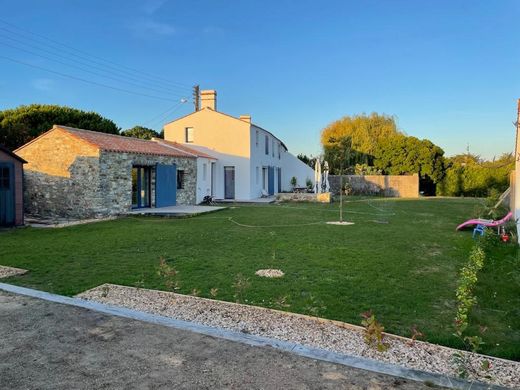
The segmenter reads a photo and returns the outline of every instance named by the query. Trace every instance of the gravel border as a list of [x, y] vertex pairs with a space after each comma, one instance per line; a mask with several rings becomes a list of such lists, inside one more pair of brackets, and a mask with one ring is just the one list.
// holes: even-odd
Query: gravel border
[[[385, 352], [380, 352], [367, 346], [363, 340], [363, 328], [351, 324], [253, 306], [225, 302], [161, 291], [108, 284], [104, 284], [75, 296], [79, 298], [141, 311], [199, 324], [271, 338], [358, 357], [367, 358], [408, 368], [457, 378], [456, 368], [453, 362], [453, 356], [458, 350], [424, 342], [416, 341], [412, 344], [410, 339], [386, 333], [385, 342], [389, 344], [389, 349]], [[512, 361], [465, 352], [463, 354], [469, 359], [471, 367], [469, 379], [507, 387], [520, 388], [520, 363]], [[491, 368], [485, 373], [478, 368], [486, 358], [491, 364]]]
[[5, 266], [0, 265], [0, 278], [5, 278], [17, 275], [21, 275], [26, 273], [29, 271], [28, 270], [17, 268]]

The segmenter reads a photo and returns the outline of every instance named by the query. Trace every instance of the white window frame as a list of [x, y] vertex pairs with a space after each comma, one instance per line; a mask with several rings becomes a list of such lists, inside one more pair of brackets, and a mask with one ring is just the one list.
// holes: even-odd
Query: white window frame
[[193, 127], [186, 127], [185, 130], [185, 143], [193, 143], [194, 141], [194, 131]]

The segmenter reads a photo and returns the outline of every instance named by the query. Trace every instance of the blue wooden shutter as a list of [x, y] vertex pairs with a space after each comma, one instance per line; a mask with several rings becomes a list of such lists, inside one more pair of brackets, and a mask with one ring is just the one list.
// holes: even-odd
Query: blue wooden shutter
[[169, 165], [157, 164], [156, 169], [156, 207], [165, 207], [172, 206], [176, 205], [177, 172], [175, 164]]

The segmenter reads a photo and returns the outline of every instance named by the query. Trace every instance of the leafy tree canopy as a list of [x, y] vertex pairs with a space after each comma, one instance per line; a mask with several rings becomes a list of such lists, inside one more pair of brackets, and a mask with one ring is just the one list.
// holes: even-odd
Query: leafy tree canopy
[[310, 157], [305, 154], [300, 153], [300, 154], [297, 155], [297, 158], [303, 162], [307, 165], [314, 169], [316, 161], [316, 157], [310, 156]]
[[497, 159], [490, 161], [482, 160], [479, 156], [468, 153], [454, 156], [447, 159], [447, 166], [445, 178], [443, 179], [438, 191], [440, 195], [455, 196], [489, 196], [499, 194], [506, 190], [509, 187], [510, 175], [515, 166], [514, 156], [510, 153], [504, 154]]
[[330, 174], [334, 175], [351, 173], [348, 168], [353, 164], [353, 144], [351, 136], [341, 136], [338, 138], [330, 138], [327, 144], [323, 146], [324, 152], [324, 160], [329, 163]]
[[423, 179], [429, 179], [434, 183], [438, 183], [443, 177], [445, 168], [444, 151], [429, 140], [420, 140], [416, 137], [402, 136], [394, 137], [385, 140], [380, 143], [374, 153], [374, 166], [380, 169], [387, 174], [395, 175], [412, 174], [416, 173]]
[[376, 148], [383, 141], [402, 134], [397, 128], [394, 117], [382, 114], [373, 113], [369, 115], [363, 114], [351, 116], [346, 116], [328, 125], [321, 133], [321, 142], [324, 149], [329, 146], [336, 144], [345, 137], [350, 137], [352, 144], [352, 151], [361, 154], [368, 156], [373, 156]]
[[161, 137], [159, 133], [152, 129], [141, 126], [135, 126], [131, 128], [121, 132], [121, 135], [129, 137], [139, 138], [142, 139], [149, 140], [152, 138], [157, 138]]
[[28, 142], [52, 128], [54, 124], [85, 129], [107, 133], [118, 134], [120, 130], [114, 122], [94, 112], [88, 112], [64, 106], [32, 104], [27, 106], [22, 106], [12, 109], [0, 111], [0, 143], [13, 150]]

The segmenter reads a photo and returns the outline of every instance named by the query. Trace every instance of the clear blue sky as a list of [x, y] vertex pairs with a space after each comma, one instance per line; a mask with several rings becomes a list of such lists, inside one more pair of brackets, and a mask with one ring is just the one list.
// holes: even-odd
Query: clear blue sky
[[[520, 45], [518, 29], [520, 1], [416, 1], [229, 1], [176, 1], [172, 0], [122, 1], [19, 0], [3, 2], [1, 20], [110, 61], [188, 86], [198, 83], [202, 89], [217, 89], [219, 110], [234, 115], [251, 114], [254, 122], [272, 131], [285, 141], [291, 152], [319, 153], [319, 135], [322, 127], [344, 115], [375, 111], [396, 116], [401, 129], [410, 135], [430, 139], [444, 149], [447, 155], [465, 152], [468, 142], [471, 151], [488, 158], [513, 149], [516, 99], [520, 97]], [[38, 53], [57, 60], [56, 51], [40, 44], [41, 40], [0, 22], [0, 55], [84, 79], [146, 94], [160, 96], [171, 101], [133, 95], [88, 84], [0, 58], [0, 110], [32, 103], [61, 104], [98, 112], [116, 122], [123, 129], [155, 119], [178, 101], [180, 95], [189, 95], [189, 88], [180, 89], [164, 82], [154, 83], [148, 79], [124, 78], [124, 82], [104, 78], [34, 55]], [[192, 110], [191, 102], [180, 106], [165, 119], [170, 120]], [[78, 57], [74, 59], [87, 70], [99, 71]]]

